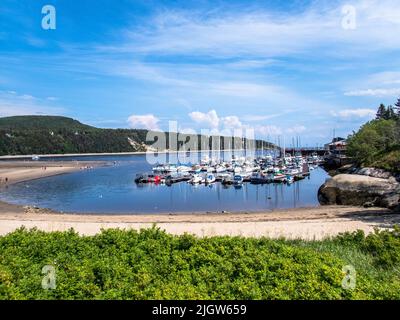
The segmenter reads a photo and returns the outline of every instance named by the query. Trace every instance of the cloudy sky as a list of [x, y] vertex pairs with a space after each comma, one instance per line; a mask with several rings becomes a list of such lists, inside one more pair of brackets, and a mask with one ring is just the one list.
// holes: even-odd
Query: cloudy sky
[[[282, 135], [291, 142], [292, 137], [301, 136], [302, 144], [312, 145], [324, 143], [331, 139], [334, 128], [337, 135], [345, 136], [373, 117], [379, 103], [392, 104], [400, 94], [400, 8], [398, 0], [322, 1], [299, 0], [229, 1], [82, 0], [78, 1], [57, 0], [33, 1], [0, 0], [0, 116], [31, 114], [52, 114], [69, 116], [92, 125], [109, 128], [129, 127], [167, 130], [169, 120], [177, 120], [179, 131], [204, 129], [221, 130], [252, 128], [258, 137], [273, 140]], [[52, 4], [56, 10], [56, 30], [42, 29], [42, 6]]]

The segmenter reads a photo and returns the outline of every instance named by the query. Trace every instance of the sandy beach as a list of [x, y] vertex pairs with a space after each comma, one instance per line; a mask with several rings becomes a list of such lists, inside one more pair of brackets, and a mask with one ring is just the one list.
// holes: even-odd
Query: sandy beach
[[[86, 169], [89, 167], [94, 167], [107, 164], [105, 162], [83, 161], [59, 161], [55, 162], [47, 161], [0, 161], [0, 187], [3, 186], [15, 183], [32, 180], [50, 176], [68, 173]], [[7, 179], [7, 184], [5, 180], [5, 179]]]
[[[3, 235], [23, 226], [30, 228], [35, 227], [44, 231], [61, 231], [73, 228], [82, 235], [93, 235], [106, 228], [137, 229], [150, 227], [154, 224], [172, 234], [190, 233], [199, 236], [232, 235], [237, 236], [258, 237], [265, 236], [273, 238], [286, 237], [284, 238], [321, 239], [348, 231], [362, 230], [367, 233], [372, 232], [376, 228], [390, 228], [395, 224], [400, 224], [400, 216], [386, 209], [372, 208], [368, 209], [356, 207], [340, 206], [329, 206], [270, 211], [257, 213], [192, 213], [148, 215], [111, 215], [106, 213], [93, 215], [85, 214], [63, 214], [39, 208], [25, 207], [0, 202], [0, 234]], [[0, 161], [0, 174], [4, 188], [4, 178], [8, 176], [8, 184], [60, 174], [74, 172], [88, 166], [95, 166], [101, 164], [92, 162], [72, 162], [68, 161], [46, 162]]]

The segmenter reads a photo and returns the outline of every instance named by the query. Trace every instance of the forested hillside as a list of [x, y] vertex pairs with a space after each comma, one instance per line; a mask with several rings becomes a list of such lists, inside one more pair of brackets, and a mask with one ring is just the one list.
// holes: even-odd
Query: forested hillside
[[[83, 124], [76, 120], [70, 118], [55, 116], [17, 116], [13, 117], [0, 118], [0, 155], [15, 155], [48, 154], [87, 153], [110, 153], [127, 152], [146, 151], [147, 147], [155, 141], [146, 141], [148, 130], [138, 129], [101, 129]], [[202, 146], [200, 142], [202, 137], [198, 135], [199, 149], [203, 149], [208, 146]], [[258, 140], [256, 143], [260, 149], [262, 141]], [[273, 146], [272, 144], [264, 143], [265, 148]], [[211, 146], [211, 139], [207, 137], [208, 144]], [[169, 144], [167, 135], [167, 149]], [[223, 142], [220, 147], [223, 148]], [[172, 147], [172, 150], [177, 149]]]
[[[63, 117], [41, 116], [19, 116], [17, 117], [0, 118], [0, 155], [46, 154], [81, 153], [122, 152], [144, 151], [145, 147], [141, 144], [145, 139], [147, 130], [128, 130], [100, 129], [83, 124], [75, 120]], [[137, 143], [130, 143], [129, 139]]]
[[384, 169], [396, 172], [400, 172], [400, 100], [393, 106], [387, 106], [381, 105], [378, 110], [376, 118], [362, 126], [358, 132], [354, 132], [348, 139], [348, 155], [352, 157], [357, 164], [361, 166], [370, 166]]

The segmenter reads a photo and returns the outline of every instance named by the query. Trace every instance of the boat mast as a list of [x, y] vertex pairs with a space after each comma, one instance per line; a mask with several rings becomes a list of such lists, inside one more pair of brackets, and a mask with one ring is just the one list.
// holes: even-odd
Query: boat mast
[[286, 154], [285, 145], [285, 136], [283, 136], [283, 164], [285, 164], [285, 152]]
[[261, 155], [263, 158], [264, 154], [264, 140], [262, 140], [262, 150]]

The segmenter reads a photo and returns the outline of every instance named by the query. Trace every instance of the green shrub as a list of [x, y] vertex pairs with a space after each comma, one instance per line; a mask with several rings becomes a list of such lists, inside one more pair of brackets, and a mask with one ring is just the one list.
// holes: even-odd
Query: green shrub
[[[7, 299], [355, 299], [359, 298], [374, 299], [399, 299], [400, 285], [395, 270], [399, 265], [399, 230], [379, 232], [366, 236], [361, 232], [342, 235], [331, 240], [309, 242], [233, 237], [221, 237], [199, 238], [189, 235], [173, 236], [154, 228], [139, 231], [106, 230], [94, 236], [80, 236], [75, 231], [46, 233], [34, 229], [29, 231], [23, 228], [0, 238], [0, 299]], [[372, 273], [361, 266], [357, 276], [357, 287], [354, 291], [342, 289], [343, 272], [342, 267], [350, 262], [357, 263], [343, 253], [357, 253], [360, 249], [368, 262], [370, 257], [373, 270], [383, 269], [383, 273]], [[56, 269], [56, 290], [45, 290], [40, 286], [43, 276], [41, 272], [44, 265], [53, 265]]]

